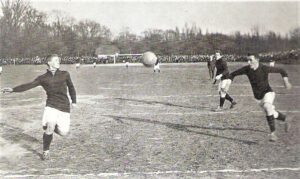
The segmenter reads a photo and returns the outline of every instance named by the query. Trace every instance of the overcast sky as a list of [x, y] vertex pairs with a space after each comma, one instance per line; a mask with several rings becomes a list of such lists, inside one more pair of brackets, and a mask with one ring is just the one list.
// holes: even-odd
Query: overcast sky
[[151, 28], [166, 30], [167, 29], [174, 29], [177, 25], [181, 30], [187, 22], [190, 28], [194, 24], [202, 29], [203, 32], [219, 32], [229, 34], [239, 30], [243, 33], [251, 32], [251, 30], [254, 26], [259, 27], [260, 32], [265, 32], [271, 30], [277, 33], [284, 35], [294, 28], [300, 26], [300, 1], [289, 2], [279, 1], [253, 1], [249, 2], [241, 1], [216, 1], [212, 2], [204, 1], [177, 1], [164, 0], [158, 1], [149, 1], [151, 0], [138, 1], [118, 0], [120, 1], [94, 0], [85, 1], [83, 0], [31, 0], [32, 5], [37, 9], [48, 13], [54, 10], [58, 10], [63, 11], [77, 20], [89, 19], [97, 22], [110, 28], [115, 35], [126, 27], [129, 27], [130, 31], [134, 33], [139, 34], [145, 30]]

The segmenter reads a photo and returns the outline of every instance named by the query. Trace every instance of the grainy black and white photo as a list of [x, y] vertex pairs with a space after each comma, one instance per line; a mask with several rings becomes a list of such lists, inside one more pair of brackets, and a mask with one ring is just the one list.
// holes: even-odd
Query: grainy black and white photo
[[209, 1], [205, 0], [38, 0], [0, 0], [0, 178], [47, 178], [122, 179], [229, 178], [246, 178], [295, 179], [300, 178], [300, 47], [300, 1], [226, 0]]

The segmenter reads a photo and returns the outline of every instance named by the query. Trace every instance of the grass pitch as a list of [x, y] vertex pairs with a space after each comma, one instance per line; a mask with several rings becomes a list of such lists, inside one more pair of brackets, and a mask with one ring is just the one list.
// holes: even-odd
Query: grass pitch
[[[55, 135], [51, 147], [51, 159], [43, 162], [40, 158], [42, 150], [42, 118], [46, 95], [42, 88], [38, 87], [22, 93], [1, 94], [0, 139], [0, 175], [10, 177], [81, 178], [259, 178], [298, 178], [300, 174], [300, 161], [299, 156], [300, 150], [299, 113], [300, 95], [299, 65], [280, 65], [288, 72], [290, 81], [295, 87], [288, 92], [284, 88], [280, 74], [273, 74], [269, 76], [271, 85], [276, 93], [275, 104], [278, 110], [287, 114], [292, 126], [289, 132], [285, 133], [282, 126], [277, 122], [277, 129], [279, 138], [278, 142], [268, 142], [268, 135], [269, 131], [264, 114], [254, 99], [250, 85], [246, 76], [236, 77], [230, 88], [230, 93], [238, 103], [234, 109], [216, 113], [212, 111], [219, 103], [217, 88], [208, 77], [206, 63], [194, 64], [161, 64], [161, 73], [153, 73], [152, 68], [147, 68], [140, 66], [131, 66], [127, 69], [123, 66], [98, 66], [94, 68], [90, 65], [82, 65], [77, 71], [74, 65], [63, 65], [60, 69], [69, 71], [77, 92], [78, 103], [76, 108], [71, 111], [71, 125], [70, 134], [64, 138]], [[46, 66], [38, 66], [25, 65], [21, 66], [5, 66], [1, 77], [1, 87], [12, 87], [32, 80], [39, 75], [45, 72]], [[241, 67], [241, 63], [233, 63], [229, 65], [230, 72]], [[229, 107], [229, 103], [225, 101], [225, 108]]]

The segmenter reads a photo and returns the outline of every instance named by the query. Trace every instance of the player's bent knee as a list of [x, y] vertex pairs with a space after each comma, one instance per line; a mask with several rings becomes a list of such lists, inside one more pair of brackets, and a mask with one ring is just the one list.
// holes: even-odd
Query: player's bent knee
[[220, 95], [223, 99], [225, 97], [227, 93], [226, 92], [222, 87], [220, 91]]
[[55, 131], [48, 128], [45, 130], [45, 133], [48, 135], [52, 135], [54, 132]]
[[67, 132], [62, 132], [61, 131], [60, 136], [65, 136], [69, 133]]
[[58, 129], [57, 134], [61, 136], [66, 136], [67, 135], [69, 131], [65, 131], [59, 130]]
[[267, 114], [268, 115], [272, 115], [274, 112], [274, 108], [272, 104], [268, 103], [264, 103], [262, 106]]
[[44, 132], [48, 135], [49, 135], [53, 134], [55, 129], [54, 130], [54, 126], [48, 123], [46, 124], [48, 125], [43, 126]]
[[274, 109], [272, 104], [268, 103], [263, 103], [262, 107], [267, 110], [273, 110]]

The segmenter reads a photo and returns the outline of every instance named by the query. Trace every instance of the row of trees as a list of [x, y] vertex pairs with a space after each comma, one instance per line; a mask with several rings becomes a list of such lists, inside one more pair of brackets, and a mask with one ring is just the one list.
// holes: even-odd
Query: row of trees
[[111, 45], [118, 48], [121, 53], [141, 53], [148, 50], [154, 51], [155, 53], [165, 55], [173, 55], [184, 54], [188, 55], [213, 53], [217, 49], [229, 54], [244, 54], [248, 52], [257, 52], [280, 51], [299, 48], [300, 40], [300, 27], [293, 29], [290, 33], [283, 37], [271, 31], [267, 34], [261, 35], [258, 28], [253, 28], [251, 33], [242, 35], [239, 31], [232, 35], [227, 35], [219, 33], [203, 33], [201, 29], [195, 25], [190, 26], [186, 25], [181, 29], [177, 28], [168, 30], [151, 29], [145, 30], [142, 37], [130, 32], [130, 28], [126, 28], [114, 38], [108, 27], [100, 24], [91, 20], [77, 21], [73, 18], [60, 11], [54, 11], [49, 14], [46, 14], [35, 9], [27, 1], [19, 0], [1, 0], [2, 17], [0, 15], [0, 57], [23, 57], [44, 56], [50, 53], [56, 53], [68, 56], [94, 56], [97, 48], [102, 45]]

